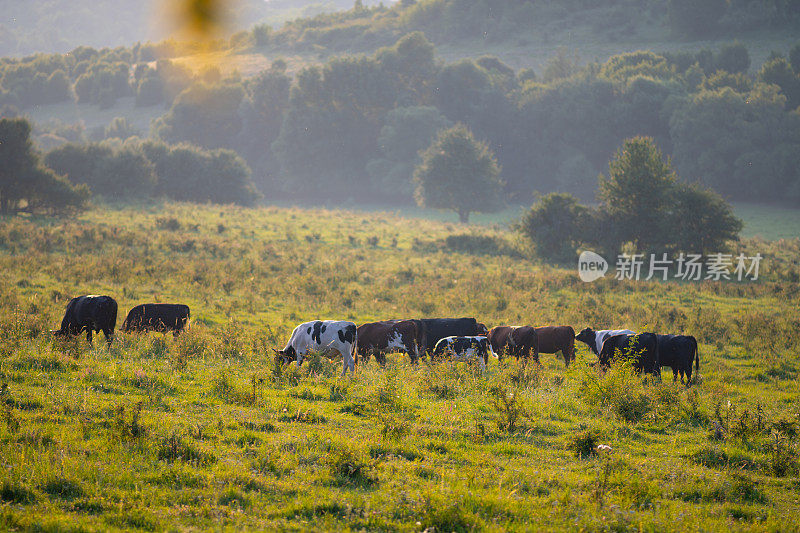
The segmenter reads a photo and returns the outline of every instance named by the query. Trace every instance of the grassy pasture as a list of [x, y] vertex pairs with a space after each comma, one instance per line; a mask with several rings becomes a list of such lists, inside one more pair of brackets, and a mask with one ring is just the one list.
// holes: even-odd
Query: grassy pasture
[[[122, 207], [98, 207], [72, 220], [12, 218], [0, 223], [0, 529], [49, 531], [166, 530], [396, 530], [400, 531], [537, 530], [793, 530], [800, 505], [798, 474], [798, 339], [797, 240], [775, 244], [755, 239], [740, 243], [741, 250], [766, 254], [760, 283], [667, 283], [600, 281], [587, 286], [570, 270], [534, 264], [505, 230], [396, 216], [392, 213], [270, 207], [247, 209], [167, 203]], [[466, 364], [411, 365], [398, 355], [383, 370], [373, 361], [358, 365], [354, 378], [339, 379], [340, 363], [314, 358], [300, 369], [275, 367], [270, 349], [282, 346], [295, 324], [318, 317], [359, 321], [408, 316], [475, 316], [489, 325], [530, 323], [690, 332], [700, 340], [701, 381], [689, 389], [673, 384], [667, 371], [662, 383], [645, 383], [622, 364], [600, 377], [586, 363], [593, 358], [581, 344], [576, 364], [568, 369], [553, 355], [543, 355], [541, 368], [491, 360], [485, 377]], [[57, 326], [68, 297], [91, 292], [114, 295], [123, 313], [145, 301], [182, 301], [192, 306], [193, 326], [181, 337], [118, 334], [114, 344], [53, 341], [45, 332]], [[590, 450], [602, 442], [614, 450], [599, 458]]]

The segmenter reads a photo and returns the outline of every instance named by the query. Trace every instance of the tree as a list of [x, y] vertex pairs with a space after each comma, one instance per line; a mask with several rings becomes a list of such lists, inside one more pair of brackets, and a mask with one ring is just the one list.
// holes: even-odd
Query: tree
[[751, 62], [747, 48], [739, 42], [724, 45], [716, 55], [714, 59], [715, 69], [729, 72], [734, 74], [739, 73], [745, 74], [748, 70]]
[[764, 63], [759, 73], [759, 77], [763, 82], [779, 86], [781, 90], [787, 99], [786, 105], [788, 109], [794, 109], [800, 105], [800, 80], [787, 60], [783, 57], [777, 57]]
[[415, 167], [421, 162], [419, 152], [429, 146], [437, 132], [452, 125], [434, 106], [412, 106], [410, 107], [398, 107], [388, 113], [377, 141], [383, 157], [370, 160], [367, 164], [367, 171], [380, 189], [390, 192], [393, 199], [399, 194], [411, 201], [413, 197], [414, 185], [412, 180]]
[[223, 83], [208, 85], [204, 83], [197, 83], [184, 90], [175, 100], [169, 112], [155, 121], [153, 128], [159, 138], [168, 142], [189, 142], [206, 148], [233, 147], [234, 141], [242, 128], [242, 119], [238, 112], [245, 94], [242, 84]]
[[88, 187], [73, 186], [62, 177], [42, 165], [30, 139], [31, 125], [26, 119], [0, 119], [0, 213], [9, 214], [21, 211], [47, 210], [61, 212], [83, 208], [89, 195]]
[[675, 186], [676, 177], [669, 160], [665, 160], [651, 137], [635, 137], [625, 141], [609, 164], [609, 174], [608, 179], [600, 175], [598, 197], [601, 204], [600, 208], [611, 216], [615, 223], [621, 243], [634, 242], [640, 250], [660, 250], [669, 242], [670, 202], [670, 194]]
[[461, 123], [451, 128], [441, 131], [434, 141], [422, 155], [422, 161], [415, 170], [414, 179], [416, 186], [415, 196], [418, 205], [443, 209], [449, 209], [457, 212], [462, 223], [467, 223], [471, 212], [495, 212], [501, 209], [503, 205], [502, 195], [503, 183], [499, 177], [501, 169], [486, 143], [478, 142], [468, 128]]
[[676, 186], [675, 196], [676, 200], [673, 213], [673, 223], [671, 227], [671, 239], [678, 250], [686, 252], [709, 253], [717, 253], [723, 250], [727, 241], [738, 240], [738, 234], [743, 227], [742, 221], [734, 216], [731, 206], [717, 193], [698, 184], [687, 184], [681, 183]]
[[577, 198], [567, 193], [551, 193], [540, 198], [523, 216], [517, 226], [518, 231], [533, 243], [536, 254], [543, 258], [556, 261], [565, 262], [574, 259], [576, 250], [580, 243], [587, 241], [587, 222], [590, 216], [590, 209], [578, 203]]

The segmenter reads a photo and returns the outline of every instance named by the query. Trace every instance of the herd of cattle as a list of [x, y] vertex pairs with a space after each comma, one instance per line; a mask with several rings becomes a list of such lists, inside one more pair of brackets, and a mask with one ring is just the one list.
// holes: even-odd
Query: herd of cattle
[[[692, 365], [699, 371], [699, 356], [694, 336], [638, 333], [628, 330], [594, 330], [586, 327], [577, 336], [571, 326], [520, 327], [498, 326], [489, 330], [474, 318], [433, 318], [427, 319], [387, 320], [357, 325], [351, 321], [318, 320], [300, 324], [293, 331], [285, 348], [274, 351], [283, 363], [295, 361], [298, 367], [309, 353], [341, 354], [343, 358], [343, 376], [350, 368], [351, 374], [359, 357], [366, 361], [373, 355], [382, 366], [388, 353], [407, 353], [414, 364], [427, 355], [432, 359], [447, 357], [459, 360], [476, 361], [484, 372], [490, 355], [499, 359], [506, 355], [538, 362], [540, 353], [554, 354], [561, 352], [567, 367], [575, 358], [575, 340], [583, 342], [597, 355], [600, 366], [607, 369], [613, 359], [621, 354], [631, 357], [634, 370], [660, 376], [661, 368], [666, 366], [672, 369], [674, 379], [691, 383]], [[86, 330], [89, 343], [94, 332], [103, 331], [107, 342], [111, 344], [117, 318], [117, 302], [109, 296], [86, 295], [74, 298], [68, 303], [60, 329], [52, 332], [56, 335], [79, 335]], [[186, 326], [190, 317], [190, 308], [184, 304], [139, 304], [130, 310], [121, 328], [124, 332], [156, 331], [178, 335]]]

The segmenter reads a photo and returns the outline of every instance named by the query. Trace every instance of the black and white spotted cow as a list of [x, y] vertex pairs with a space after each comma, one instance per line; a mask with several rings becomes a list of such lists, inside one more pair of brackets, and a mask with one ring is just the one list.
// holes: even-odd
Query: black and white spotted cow
[[608, 338], [618, 335], [632, 335], [636, 333], [628, 329], [612, 330], [593, 330], [592, 328], [588, 327], [575, 336], [575, 339], [583, 342], [588, 345], [591, 350], [597, 355], [601, 352], [603, 344]]
[[328, 355], [338, 352], [343, 356], [343, 366], [342, 375], [346, 374], [348, 367], [353, 374], [355, 365], [355, 350], [357, 338], [357, 328], [353, 322], [345, 321], [326, 320], [322, 321], [318, 320], [299, 324], [294, 330], [285, 348], [276, 352], [285, 364], [295, 360], [299, 368], [302, 363], [303, 357], [310, 352], [318, 352]]
[[451, 336], [440, 339], [436, 344], [432, 353], [432, 360], [447, 355], [456, 360], [478, 360], [482, 371], [485, 372], [488, 361], [489, 354], [496, 358], [498, 357], [492, 349], [491, 344], [487, 336]]

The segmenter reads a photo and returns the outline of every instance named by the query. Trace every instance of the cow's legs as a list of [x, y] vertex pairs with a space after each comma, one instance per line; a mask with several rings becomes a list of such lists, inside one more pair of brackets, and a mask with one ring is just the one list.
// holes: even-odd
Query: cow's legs
[[113, 338], [113, 330], [108, 329], [104, 329], [103, 332], [108, 346], [111, 346]]
[[93, 332], [91, 328], [90, 327], [87, 331], [87, 340], [89, 344], [92, 344], [92, 338]]

